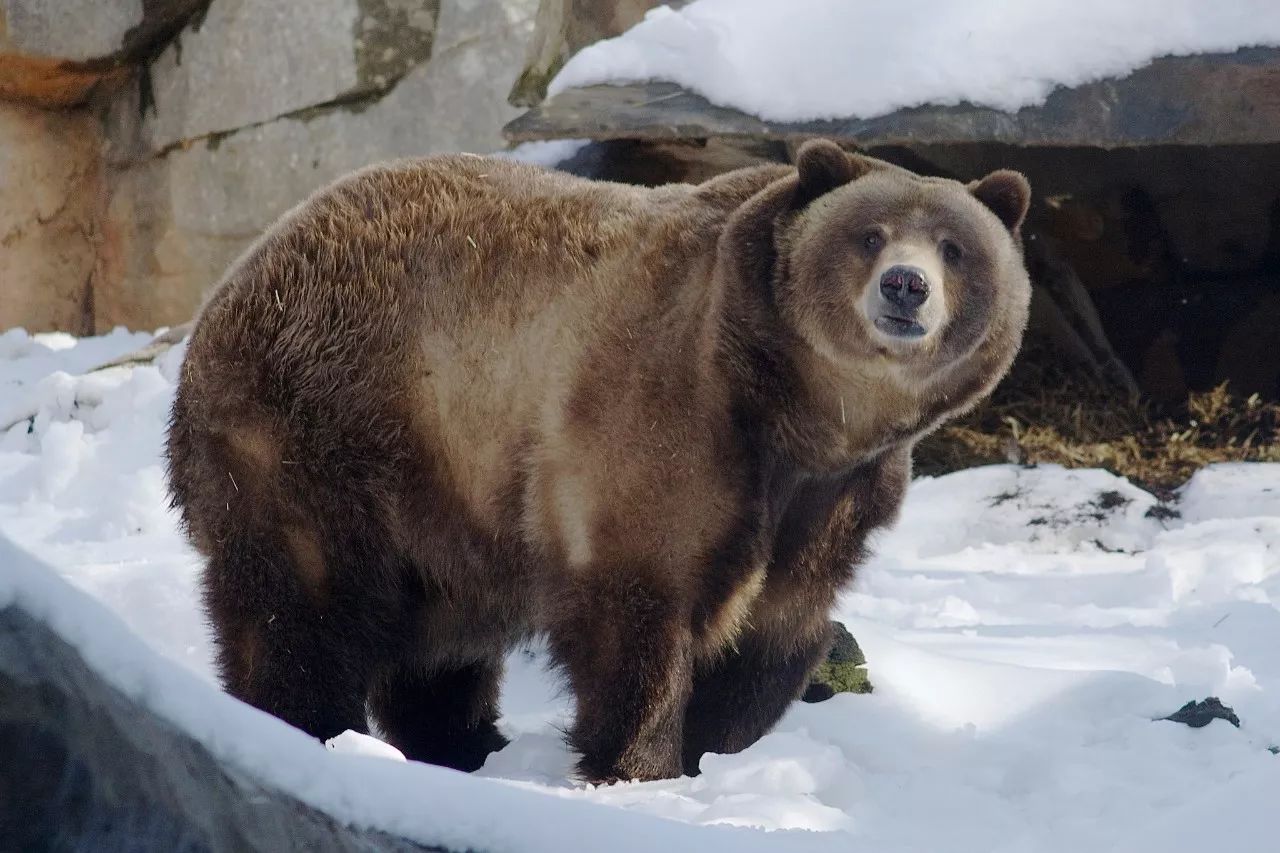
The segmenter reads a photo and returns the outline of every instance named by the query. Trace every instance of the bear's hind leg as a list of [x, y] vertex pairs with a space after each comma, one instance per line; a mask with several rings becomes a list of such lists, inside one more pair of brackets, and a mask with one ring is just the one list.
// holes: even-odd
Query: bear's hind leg
[[277, 536], [247, 531], [228, 536], [211, 556], [204, 573], [205, 606], [213, 624], [224, 686], [229, 693], [325, 741], [345, 730], [368, 731], [365, 704], [371, 674], [382, 654], [392, 653], [404, 630], [390, 615], [397, 605], [374, 594], [381, 585], [345, 582], [343, 577], [357, 572], [332, 572], [320, 591], [305, 583], [287, 543]]
[[373, 718], [390, 743], [411, 759], [469, 772], [480, 768], [490, 753], [502, 749], [508, 742], [497, 730], [498, 702], [503, 668], [501, 658], [461, 664], [433, 665], [407, 658], [382, 670], [374, 680], [369, 696], [369, 705]]

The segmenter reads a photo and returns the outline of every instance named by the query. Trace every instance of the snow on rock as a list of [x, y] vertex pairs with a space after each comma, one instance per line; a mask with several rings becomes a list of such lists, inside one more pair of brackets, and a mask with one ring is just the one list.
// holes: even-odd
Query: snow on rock
[[591, 45], [572, 57], [550, 85], [550, 94], [590, 84], [662, 80], [676, 82], [718, 103], [781, 122], [851, 117], [868, 118], [923, 104], [951, 105], [967, 102], [1009, 111], [1041, 103], [1053, 89], [1127, 74], [1160, 56], [1232, 51], [1243, 46], [1280, 45], [1280, 5], [1271, 0], [1124, 0], [965, 0], [698, 0], [676, 11], [660, 6], [624, 35]]
[[[389, 746], [349, 732], [328, 748], [217, 691], [198, 593], [198, 564], [166, 503], [161, 449], [181, 348], [151, 365], [86, 374], [85, 369], [145, 343], [147, 336], [120, 333], [80, 340], [0, 334], [0, 407], [30, 412], [0, 443], [0, 534], [38, 557], [33, 560], [0, 540], [0, 608], [14, 600], [62, 634], [108, 681], [204, 742], [216, 755], [342, 820], [456, 848], [562, 852], [569, 837], [575, 849], [850, 850], [1004, 853], [1085, 849], [1190, 853], [1218, 840], [1244, 852], [1274, 849], [1273, 804], [1280, 781], [1280, 691], [1280, 465], [1223, 465], [1201, 470], [1182, 491], [1173, 518], [1147, 493], [1103, 471], [992, 466], [914, 482], [897, 527], [877, 538], [876, 554], [836, 609], [866, 653], [876, 693], [793, 707], [774, 732], [740, 755], [705, 757], [700, 778], [593, 788], [571, 780], [572, 757], [559, 736], [573, 706], [536, 643], [509, 656], [501, 726], [513, 742], [471, 777], [411, 762], [371, 760], [371, 752], [396, 758]], [[1199, 731], [1157, 719], [1210, 694], [1235, 707], [1241, 729], [1217, 720]]]
[[507, 159], [552, 168], [571, 158], [587, 145], [590, 141], [579, 139], [532, 141], [519, 144], [507, 151], [494, 152], [490, 156], [502, 159]]

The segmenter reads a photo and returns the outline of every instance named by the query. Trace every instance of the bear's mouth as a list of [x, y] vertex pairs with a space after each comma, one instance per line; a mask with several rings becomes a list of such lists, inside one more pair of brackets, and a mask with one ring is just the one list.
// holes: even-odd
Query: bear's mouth
[[877, 329], [882, 332], [893, 337], [913, 339], [926, 335], [926, 329], [917, 321], [886, 314], [881, 314], [874, 322]]

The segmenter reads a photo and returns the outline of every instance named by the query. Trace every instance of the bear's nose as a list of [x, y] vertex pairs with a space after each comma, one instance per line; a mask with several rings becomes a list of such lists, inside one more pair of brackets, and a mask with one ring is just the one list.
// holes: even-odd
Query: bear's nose
[[929, 289], [923, 271], [915, 267], [903, 265], [896, 265], [884, 272], [880, 280], [880, 291], [890, 304], [903, 309], [914, 310], [927, 300]]

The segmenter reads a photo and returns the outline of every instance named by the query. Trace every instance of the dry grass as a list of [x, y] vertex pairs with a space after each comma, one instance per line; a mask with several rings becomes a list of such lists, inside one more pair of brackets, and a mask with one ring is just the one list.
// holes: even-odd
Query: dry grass
[[950, 423], [921, 443], [915, 454], [917, 474], [937, 474], [975, 465], [999, 462], [1056, 463], [1072, 467], [1097, 467], [1113, 471], [1155, 492], [1165, 492], [1185, 482], [1198, 468], [1213, 462], [1242, 461], [1280, 461], [1280, 404], [1253, 397], [1244, 400], [1231, 396], [1225, 385], [1203, 393], [1192, 393], [1184, 406], [1162, 409], [1111, 391], [1086, 375], [1056, 367], [1050, 355], [1026, 351], [989, 402], [963, 419]]

